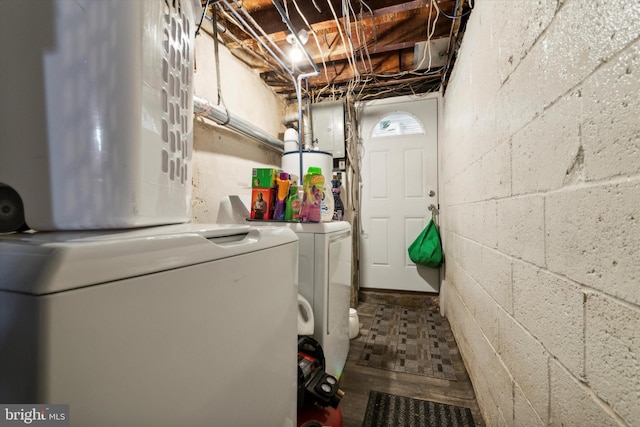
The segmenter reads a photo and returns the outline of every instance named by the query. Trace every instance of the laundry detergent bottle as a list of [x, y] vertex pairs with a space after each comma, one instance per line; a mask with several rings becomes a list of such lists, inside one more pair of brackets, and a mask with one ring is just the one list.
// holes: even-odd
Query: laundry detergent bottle
[[344, 214], [344, 205], [340, 196], [341, 188], [341, 176], [339, 173], [334, 175], [332, 182], [332, 191], [334, 199], [334, 208], [333, 219], [337, 221], [342, 221]]
[[289, 190], [290, 184], [289, 174], [285, 172], [281, 172], [276, 179], [277, 186], [276, 197], [276, 202], [274, 214], [273, 219], [278, 220], [285, 220], [285, 215], [286, 201], [289, 194]]
[[321, 208], [324, 190], [324, 177], [321, 168], [317, 167], [309, 167], [307, 173], [304, 177], [303, 182], [303, 198], [301, 212], [300, 216], [301, 222], [313, 222], [317, 223], [321, 222], [321, 217], [322, 213]]
[[290, 190], [289, 195], [286, 202], [285, 219], [287, 221], [294, 221], [296, 222], [300, 220], [301, 200], [298, 189], [300, 188], [292, 181], [290, 186]]

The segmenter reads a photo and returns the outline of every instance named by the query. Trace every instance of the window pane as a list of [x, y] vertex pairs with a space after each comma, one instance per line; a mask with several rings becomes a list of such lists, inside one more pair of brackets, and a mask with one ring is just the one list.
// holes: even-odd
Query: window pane
[[388, 136], [397, 136], [423, 134], [425, 133], [423, 126], [415, 117], [407, 113], [393, 113], [385, 116], [376, 124], [372, 132], [372, 138], [376, 138]]

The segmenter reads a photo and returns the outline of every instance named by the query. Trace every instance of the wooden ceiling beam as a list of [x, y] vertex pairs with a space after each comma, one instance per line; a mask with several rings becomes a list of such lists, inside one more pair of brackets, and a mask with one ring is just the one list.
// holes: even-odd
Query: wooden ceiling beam
[[[399, 49], [413, 48], [416, 42], [427, 41], [427, 29], [428, 15], [409, 16], [406, 12], [395, 21], [376, 22], [375, 30], [370, 26], [360, 35], [366, 39], [366, 49], [370, 54], [381, 53]], [[314, 37], [311, 36], [305, 47], [315, 63], [321, 66], [323, 55], [325, 62], [343, 59], [352, 54], [350, 49], [346, 49], [343, 40], [347, 42], [346, 36], [338, 33], [334, 27], [333, 31], [320, 32], [316, 31], [316, 35], [320, 44], [321, 54]], [[448, 34], [450, 24], [442, 20], [437, 23], [433, 39], [439, 38], [440, 34]], [[365, 49], [364, 44], [358, 44], [356, 24], [352, 24], [352, 39], [354, 43], [353, 47], [356, 53]], [[280, 48], [286, 53], [290, 48], [289, 42], [284, 41], [284, 33], [281, 38], [275, 37]], [[251, 39], [244, 42], [250, 48], [256, 50], [261, 49], [256, 41]], [[231, 49], [239, 47], [236, 43], [227, 43], [227, 47]]]
[[[412, 71], [414, 54], [412, 49], [398, 53], [389, 53], [372, 57], [370, 64], [368, 60], [364, 65], [360, 60], [356, 65], [360, 76], [365, 77], [375, 75], [392, 75], [400, 73]], [[357, 77], [347, 60], [341, 60], [328, 63], [326, 69], [320, 65], [320, 74], [315, 77], [309, 77], [308, 82], [310, 87], [321, 87], [327, 84], [343, 84]], [[279, 80], [273, 71], [261, 73], [263, 79], [270, 84]]]
[[[363, 88], [386, 92], [383, 87], [388, 85], [401, 90], [410, 90], [403, 84], [415, 82], [417, 90], [428, 91], [446, 79], [448, 68], [430, 74], [408, 73], [413, 67], [415, 43], [442, 38], [449, 38], [449, 50], [457, 48], [453, 41], [459, 36], [460, 26], [466, 19], [451, 19], [445, 15], [460, 16], [469, 6], [467, 0], [365, 0], [371, 11], [356, 0], [349, 0], [355, 11], [348, 19], [341, 18], [343, 0], [286, 0], [294, 28], [307, 28], [296, 8], [296, 4], [307, 19], [318, 41], [311, 35], [305, 47], [320, 72], [320, 76], [308, 78], [308, 87], [315, 91], [330, 85], [339, 91], [351, 87], [359, 81]], [[291, 46], [286, 40], [288, 31], [271, 0], [237, 0], [242, 6], [286, 55]], [[234, 52], [242, 46], [250, 52], [262, 52], [260, 44], [233, 22], [233, 17], [226, 13], [219, 13], [219, 20], [235, 38], [231, 43], [226, 35], [220, 35], [225, 41], [225, 45]], [[266, 83], [279, 93], [290, 94], [294, 88], [289, 78], [263, 62], [251, 59], [255, 69], [260, 72]], [[351, 41], [347, 39], [344, 27], [346, 21], [350, 26]], [[327, 3], [332, 3], [338, 16], [337, 23]], [[303, 68], [310, 71], [311, 66], [307, 64]], [[358, 71], [354, 71], [352, 57]], [[218, 8], [227, 9], [218, 2]], [[319, 13], [315, 5], [320, 7]]]
[[[286, 31], [286, 26], [278, 12], [273, 5], [271, 0], [245, 1], [243, 6], [268, 34]], [[373, 11], [375, 16], [400, 12], [423, 7], [428, 4], [430, 0], [417, 0], [408, 2], [404, 0], [370, 0], [366, 2], [370, 8], [362, 7], [363, 13], [370, 17], [369, 9]], [[301, 11], [310, 25], [326, 21], [334, 21], [334, 16], [326, 0], [316, 0], [315, 4], [321, 9], [319, 13], [312, 0], [296, 0]], [[295, 28], [306, 28], [306, 24], [293, 4], [288, 2], [289, 18]], [[338, 18], [342, 18], [342, 0], [330, 0]]]
[[[368, 28], [386, 23], [393, 23], [400, 24], [409, 19], [424, 20], [425, 27], [429, 17], [434, 20], [438, 16], [438, 27], [446, 27], [447, 33], [452, 21], [443, 14], [438, 15], [438, 11], [436, 7], [430, 5], [430, 0], [417, 0], [406, 2], [395, 0], [376, 0], [386, 6], [375, 9], [372, 7], [373, 14], [366, 8], [362, 9], [363, 13], [357, 16], [358, 21], [361, 26]], [[251, 12], [251, 8], [245, 7], [255, 21], [262, 27], [272, 40], [278, 43], [285, 40], [289, 32], [276, 9], [272, 6]], [[321, 33], [325, 31], [337, 32], [335, 19], [332, 14], [322, 19], [314, 20], [307, 19], [312, 29], [317, 33]], [[437, 3], [439, 9], [448, 13], [455, 5], [455, 0], [442, 0]], [[244, 40], [251, 37], [247, 34], [237, 30], [234, 25], [229, 25], [229, 29], [240, 39]], [[292, 22], [295, 29], [309, 29], [301, 19], [298, 23]], [[314, 10], [310, 0], [298, 0], [298, 4]], [[340, 14], [337, 21], [344, 27], [344, 19]], [[298, 16], [297, 11], [291, 6], [290, 15]], [[320, 4], [327, 5], [320, 0], [315, 0]], [[353, 16], [351, 16], [352, 28], [353, 26]], [[270, 6], [270, 1], [266, 0]]]
[[[438, 72], [430, 75], [422, 76], [410, 77], [400, 80], [385, 80], [375, 81], [365, 80], [358, 82], [353, 82], [349, 84], [354, 93], [358, 93], [364, 95], [374, 94], [376, 98], [380, 98], [383, 93], [404, 94], [420, 93], [437, 90], [441, 86], [442, 73]], [[275, 92], [281, 95], [287, 96], [291, 99], [295, 99], [296, 93], [290, 85], [283, 85], [275, 88]], [[338, 91], [346, 91], [347, 84], [345, 83], [331, 85], [331, 90], [325, 91], [326, 96], [333, 96], [333, 92]], [[314, 98], [322, 95], [323, 87], [310, 88]], [[428, 85], [427, 90], [419, 90], [420, 86]]]

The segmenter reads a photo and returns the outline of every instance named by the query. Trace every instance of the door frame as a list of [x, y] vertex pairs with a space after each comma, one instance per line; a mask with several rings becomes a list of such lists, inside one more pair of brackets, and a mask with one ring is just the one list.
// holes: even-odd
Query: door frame
[[[442, 113], [442, 105], [443, 99], [440, 93], [430, 93], [423, 96], [400, 96], [368, 101], [360, 101], [356, 103], [358, 136], [359, 140], [358, 163], [360, 179], [360, 184], [358, 190], [358, 229], [354, 241], [358, 246], [359, 259], [356, 261], [360, 271], [363, 265], [361, 261], [362, 251], [361, 247], [364, 228], [362, 205], [364, 177], [362, 171], [365, 143], [369, 141], [372, 128], [363, 129], [363, 113], [365, 108], [398, 105], [399, 107], [404, 103], [410, 101], [416, 101], [433, 99], [436, 103], [435, 120], [436, 127], [435, 131], [436, 137], [435, 157], [436, 169], [434, 186], [436, 193], [433, 203], [436, 207], [435, 214], [431, 213], [435, 223], [439, 225], [440, 189], [439, 163], [440, 133], [440, 117]], [[441, 293], [443, 268], [437, 268], [437, 283], [432, 291], [424, 290], [428, 293]], [[416, 266], [417, 274], [425, 279], [425, 270], [433, 270], [420, 266]], [[379, 290], [386, 290], [385, 288], [363, 287], [359, 282], [358, 289]], [[430, 220], [429, 212], [425, 210], [424, 225]], [[398, 111], [403, 111], [415, 115], [402, 108], [397, 108]], [[422, 117], [418, 117], [421, 123], [426, 126]], [[406, 291], [401, 290], [397, 292], [422, 292], [420, 291]], [[362, 277], [361, 270], [358, 274], [361, 283]]]

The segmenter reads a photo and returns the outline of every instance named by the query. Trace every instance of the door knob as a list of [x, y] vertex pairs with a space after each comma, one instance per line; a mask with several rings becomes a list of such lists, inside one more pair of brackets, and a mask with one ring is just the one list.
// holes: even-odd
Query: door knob
[[434, 197], [435, 195], [435, 191], [431, 190], [430, 190], [428, 195], [431, 197]]

